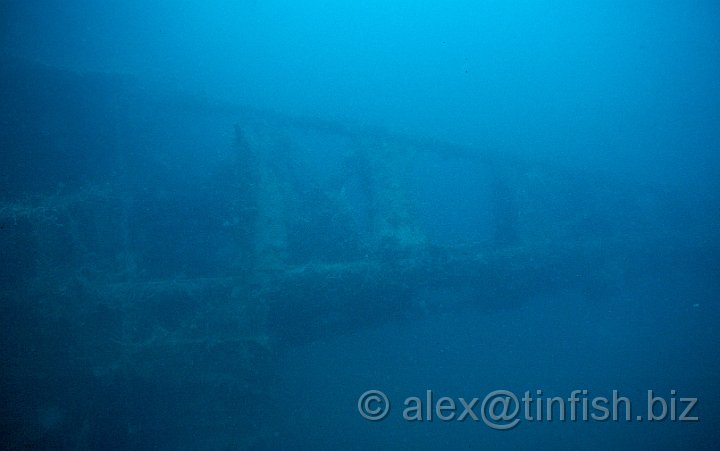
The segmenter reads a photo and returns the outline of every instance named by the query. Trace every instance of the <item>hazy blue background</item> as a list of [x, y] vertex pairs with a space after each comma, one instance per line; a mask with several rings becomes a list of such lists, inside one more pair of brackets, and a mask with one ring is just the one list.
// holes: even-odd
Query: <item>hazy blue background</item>
[[[720, 5], [712, 1], [663, 2], [577, 1], [296, 1], [136, 1], [8, 1], [0, 3], [1, 52], [64, 68], [128, 74], [153, 89], [185, 92], [210, 100], [370, 126], [503, 151], [555, 164], [605, 172], [634, 185], [670, 185], [684, 204], [696, 206], [701, 230], [717, 230], [720, 156]], [[718, 444], [719, 393], [718, 269], [699, 264], [670, 269], [660, 276], [645, 273], [610, 297], [594, 297], [571, 292], [541, 297], [529, 295], [521, 307], [488, 311], [482, 308], [388, 325], [292, 350], [280, 358], [278, 401], [286, 403], [284, 430], [268, 448], [308, 449], [451, 448], [623, 448], [629, 449], [714, 448]], [[575, 388], [606, 396], [614, 389], [633, 399], [642, 414], [645, 389], [701, 397], [699, 424], [520, 424], [517, 430], [501, 434], [478, 424], [402, 424], [397, 410], [382, 424], [364, 422], [354, 409], [357, 395], [370, 388], [384, 389], [394, 401], [432, 389], [440, 396], [473, 397], [494, 389], [542, 390], [550, 396], [565, 396]], [[458, 198], [484, 205], [486, 192], [434, 191], [439, 181], [457, 178], [462, 186], [473, 186], [473, 173], [447, 165], [443, 174], [427, 170], [417, 189], [440, 205]], [[197, 141], [177, 137], [164, 140], [160, 130], [157, 141], [168, 144], [166, 155], [180, 148], [189, 154], [174, 156], [189, 167], [202, 158], [202, 131], [188, 131]], [[443, 229], [426, 231], [438, 241], [451, 229], [457, 242], [474, 233], [467, 217], [448, 210]], [[440, 302], [463, 293], [429, 293], [429, 301]], [[167, 233], [168, 242], [147, 244], [178, 251]], [[670, 222], [666, 226], [682, 237], [681, 222]], [[473, 211], [472, 224], [482, 223], [482, 210]], [[158, 259], [183, 259], [158, 252]], [[167, 230], [181, 236], [182, 224]], [[119, 389], [116, 401], [128, 395]], [[180, 170], [172, 176], [186, 181]], [[219, 143], [203, 143], [209, 150]]]
[[711, 179], [718, 168], [718, 104], [720, 100], [720, 4], [712, 1], [516, 1], [315, 1], [294, 2], [275, 0], [142, 1], [44, 0], [31, 2], [3, 1], [3, 48], [53, 65], [134, 74], [143, 79], [214, 98], [283, 111], [383, 126], [412, 134], [432, 135], [452, 142], [485, 144], [527, 154], [556, 157], [583, 165], [605, 167], [657, 178]]

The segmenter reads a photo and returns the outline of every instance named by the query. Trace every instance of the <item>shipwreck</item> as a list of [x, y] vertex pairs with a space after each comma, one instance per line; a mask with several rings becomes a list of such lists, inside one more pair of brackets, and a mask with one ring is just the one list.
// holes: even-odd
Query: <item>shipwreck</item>
[[[273, 389], [277, 355], [298, 346], [386, 323], [462, 308], [508, 308], [543, 293], [573, 290], [600, 298], [621, 290], [626, 279], [677, 265], [712, 266], [714, 233], [692, 222], [694, 206], [681, 203], [668, 187], [643, 185], [592, 169], [578, 170], [520, 158], [510, 152], [410, 137], [378, 129], [296, 117], [154, 91], [125, 78], [100, 74], [76, 74], [11, 59], [3, 64], [2, 72], [0, 208], [0, 290], [3, 325], [3, 428], [16, 430], [13, 446], [103, 447], [105, 439], [131, 447], [139, 434], [151, 430], [166, 443], [192, 443], [172, 426], [165, 412], [180, 412], [193, 423], [194, 437], [233, 432], [237, 448], [249, 448], [271, 436]], [[461, 289], [470, 294], [433, 305], [423, 293]], [[437, 190], [467, 192], [468, 187], [482, 196], [448, 199], [436, 198]], [[467, 229], [457, 234], [443, 219], [448, 215], [465, 216]], [[685, 221], [688, 236], [670, 235], [667, 221]], [[53, 386], [65, 383], [78, 388], [46, 399]], [[439, 187], [422, 185], [426, 173], [442, 174]], [[127, 429], [116, 430], [117, 418], [126, 418]]]

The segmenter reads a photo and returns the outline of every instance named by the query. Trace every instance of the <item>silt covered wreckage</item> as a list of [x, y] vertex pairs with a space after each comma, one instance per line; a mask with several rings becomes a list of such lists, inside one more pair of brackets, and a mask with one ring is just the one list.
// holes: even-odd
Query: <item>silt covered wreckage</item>
[[[233, 446], [246, 449], [274, 434], [273, 386], [278, 354], [303, 344], [386, 324], [463, 308], [507, 308], [542, 294], [573, 290], [600, 298], [621, 290], [625, 280], [686, 262], [696, 266], [709, 259], [712, 251], [683, 236], [670, 236], [664, 224], [688, 206], [676, 205], [671, 191], [588, 170], [580, 171], [512, 157], [506, 153], [392, 134], [384, 131], [275, 114], [153, 91], [114, 75], [68, 73], [19, 61], [6, 61], [1, 78], [3, 86], [0, 198], [0, 289], [3, 323], [3, 410], [4, 428], [16, 430], [13, 446], [36, 442], [64, 447], [102, 447], [104, 439], [132, 447], [138, 436], [150, 430], [165, 443], [188, 443], [170, 422], [174, 416], [191, 420], [195, 438], [235, 434]], [[453, 234], [458, 214], [466, 219], [467, 230]], [[77, 387], [60, 395], [52, 387]], [[124, 416], [128, 428], [114, 430]]]

